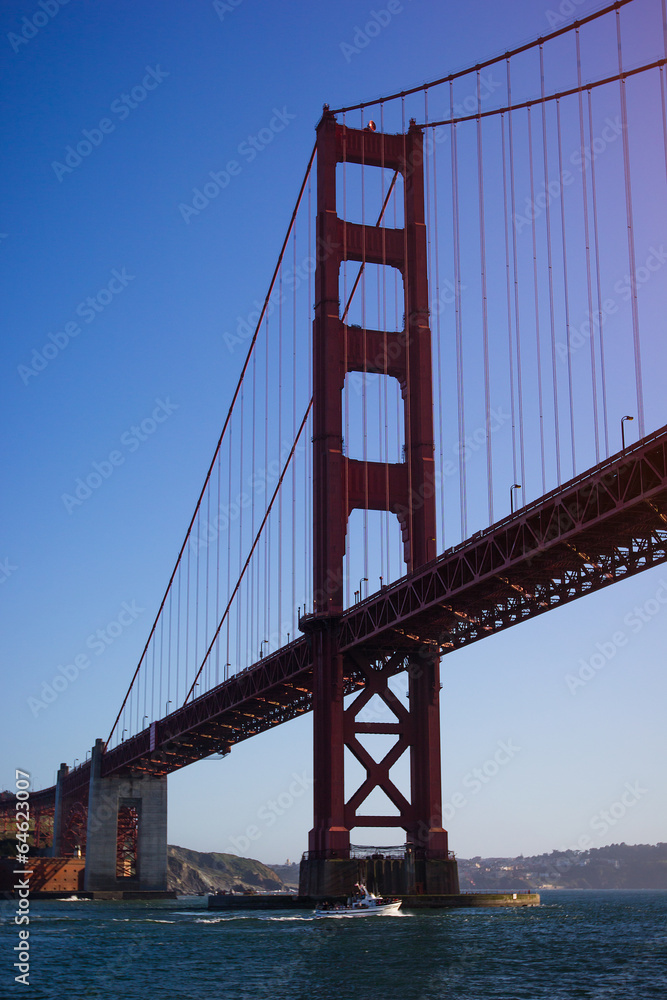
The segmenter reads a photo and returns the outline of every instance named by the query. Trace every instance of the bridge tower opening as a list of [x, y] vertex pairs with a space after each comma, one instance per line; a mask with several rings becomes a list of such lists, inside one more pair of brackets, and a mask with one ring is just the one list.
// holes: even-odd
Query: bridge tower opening
[[[379, 891], [458, 893], [457, 871], [442, 824], [439, 709], [439, 648], [437, 642], [396, 635], [389, 643], [342, 654], [338, 647], [339, 623], [344, 610], [343, 570], [348, 520], [354, 509], [391, 511], [399, 518], [407, 573], [413, 572], [436, 557], [436, 524], [432, 380], [422, 132], [412, 121], [408, 133], [395, 135], [345, 127], [326, 109], [317, 129], [317, 221], [318, 257], [313, 338], [314, 612], [301, 620], [302, 629], [311, 635], [313, 655], [314, 765], [314, 824], [301, 870], [300, 893], [315, 896], [346, 893], [364, 873], [350, 853], [350, 831], [356, 827], [397, 827], [406, 831], [406, 855], [397, 879], [395, 861], [384, 886], [381, 864], [372, 870]], [[403, 462], [387, 463], [354, 460], [344, 455], [342, 393], [347, 374], [373, 372], [399, 379], [404, 407], [405, 453]], [[395, 267], [403, 274], [404, 322], [401, 331], [372, 330], [346, 325], [340, 314], [339, 271], [344, 260]], [[404, 225], [399, 229], [347, 222], [336, 214], [336, 169], [339, 162], [391, 169], [403, 177]], [[374, 761], [357, 740], [361, 733], [395, 734], [397, 742], [381, 761]], [[359, 788], [345, 802], [344, 759], [346, 746], [362, 764], [367, 774]], [[356, 716], [375, 693], [393, 710], [395, 722], [361, 722]], [[363, 814], [363, 803], [375, 788], [386, 794], [398, 813], [390, 817]], [[406, 750], [410, 756], [410, 790], [407, 798], [390, 779], [390, 768]], [[391, 676], [408, 670], [409, 707], [399, 704], [388, 684]], [[354, 688], [364, 689], [346, 709], [344, 695]]]

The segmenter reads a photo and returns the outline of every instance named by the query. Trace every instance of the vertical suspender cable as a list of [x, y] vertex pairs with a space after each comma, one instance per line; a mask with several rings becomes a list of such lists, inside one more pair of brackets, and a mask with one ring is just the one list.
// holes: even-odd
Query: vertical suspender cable
[[[155, 672], [153, 668], [151, 672], [151, 713], [150, 717], [152, 721], [159, 717], [159, 700], [157, 706], [155, 699]], [[177, 696], [178, 698], [178, 671], [177, 669], [176, 686]], [[177, 666], [178, 664], [178, 639], [177, 641]], [[179, 593], [180, 591], [180, 572], [179, 574]], [[178, 634], [178, 618], [177, 620], [177, 636]]]
[[[560, 436], [558, 398], [557, 365], [556, 348], [552, 248], [550, 203], [552, 195], [549, 174], [546, 117], [544, 64], [543, 44], [539, 46], [540, 60], [541, 92], [542, 101], [541, 109], [545, 200], [545, 211], [548, 275], [548, 282], [550, 317], [550, 329], [553, 401], [556, 469], [557, 483], [561, 485]], [[559, 181], [559, 190], [562, 185]]]
[[[211, 505], [211, 488], [209, 487], [207, 494], [207, 519], [206, 542], [205, 584], [205, 611], [204, 634], [204, 644], [208, 643], [209, 599], [209, 581], [210, 559], [211, 537], [211, 519], [210, 515]], [[208, 681], [210, 685], [210, 671], [209, 669]]]
[[[395, 403], [394, 411], [397, 423], [396, 428], [396, 444], [400, 455], [401, 448], [400, 437], [399, 405], [400, 397], [400, 388], [397, 382], [394, 387]], [[394, 268], [394, 310], [393, 312], [395, 329], [399, 329], [398, 310], [398, 271]], [[389, 544], [387, 554], [387, 574], [388, 580], [392, 580], [392, 549]], [[393, 229], [398, 228], [397, 213], [397, 205], [398, 199], [394, 195], [393, 202]], [[405, 201], [405, 177], [403, 178], [404, 190], [404, 203]], [[401, 556], [399, 556], [399, 566], [400, 564]]]
[[[279, 462], [282, 449], [283, 369], [283, 279], [282, 267], [279, 282], [279, 315], [278, 358], [278, 433], [277, 456]], [[278, 494], [278, 562], [277, 585], [277, 623], [276, 634], [280, 635], [282, 628], [282, 592], [283, 584], [282, 561], [283, 523], [283, 493], [282, 488]], [[269, 639], [270, 633], [262, 638]]]
[[[465, 419], [462, 330], [460, 235], [458, 176], [457, 126], [454, 122], [452, 129], [451, 159], [452, 163], [452, 217], [453, 231], [456, 334], [457, 403], [458, 409], [458, 442], [459, 464], [459, 486], [461, 533], [461, 541], [467, 537], [467, 514], [465, 440]], [[450, 116], [454, 117], [453, 81], [450, 81]]]
[[[411, 276], [409, 263], [407, 227], [408, 223], [407, 200], [407, 183], [404, 182], [403, 248], [404, 272], [404, 306], [405, 312], [404, 327], [408, 333], [406, 344], [406, 379], [407, 389], [405, 401], [405, 434], [408, 492], [408, 535], [410, 547], [410, 561], [414, 559], [414, 518], [415, 496], [412, 475], [412, 406], [411, 391], [412, 385], [410, 340], [412, 333], [410, 329], [410, 317], [412, 305], [409, 295], [409, 291], [411, 287]], [[407, 147], [405, 117], [405, 98], [401, 97], [401, 128], [403, 152], [403, 162], [407, 164]], [[414, 569], [414, 563], [408, 565], [408, 570]]]
[[[220, 552], [221, 530], [221, 462], [220, 456], [217, 457], [217, 492], [216, 515], [216, 573], [215, 618], [216, 622], [219, 621], [220, 583]], [[220, 650], [219, 642], [216, 646], [216, 687], [219, 682]]]
[[518, 406], [519, 433], [520, 473], [524, 499], [527, 494], [523, 417], [523, 401], [520, 324], [518, 259], [517, 243], [514, 156], [513, 123], [511, 104], [511, 71], [509, 57], [506, 61], [508, 105], [508, 129], [510, 185], [513, 261], [514, 291], [515, 335], [517, 392]]
[[[256, 417], [257, 395], [256, 389], [257, 379], [256, 366], [257, 356], [254, 352], [252, 363], [252, 410], [251, 433], [251, 470], [249, 479], [251, 526], [251, 536], [254, 537], [255, 531], [255, 499], [254, 478], [256, 467]], [[255, 568], [256, 562], [254, 557], [251, 564], [250, 574], [248, 607], [249, 625], [249, 632], [256, 642], [258, 636], [259, 628], [255, 629]]]
[[665, 90], [664, 67], [660, 65], [659, 72], [659, 83], [661, 95], [663, 135], [663, 142], [665, 154], [665, 169], [667, 175], [667, 111]]
[[[437, 276], [434, 281], [434, 261], [435, 257], [432, 236], [433, 232], [432, 215], [433, 196], [431, 190], [432, 185], [435, 193], [435, 159], [431, 169], [430, 158], [431, 152], [435, 157], [435, 143], [431, 143], [431, 149], [427, 149], [424, 157], [425, 177], [425, 190], [426, 198], [425, 205], [428, 263], [428, 286], [430, 299], [429, 304], [429, 326], [431, 334], [431, 355], [433, 355], [433, 315], [439, 316], [439, 304], [436, 298], [436, 309], [432, 309], [433, 290], [437, 285]], [[425, 124], [429, 125], [428, 88], [424, 92], [424, 104]], [[434, 407], [438, 405], [440, 398], [439, 388], [434, 385]], [[438, 533], [437, 514], [437, 499], [436, 502], [436, 546]], [[442, 491], [443, 484], [441, 479], [439, 487]], [[442, 446], [439, 450], [442, 457]], [[436, 474], [436, 489], [437, 487], [437, 472]], [[427, 141], [431, 141], [430, 135]]]
[[[565, 186], [561, 184], [561, 225], [565, 315], [567, 360], [568, 372], [569, 406], [572, 466], [572, 476], [576, 475], [576, 459], [574, 425], [574, 410], [573, 391], [571, 334], [569, 304], [569, 287], [568, 280], [566, 227], [565, 222]], [[556, 100], [557, 118], [558, 149], [559, 169], [559, 176], [563, 179], [562, 132], [561, 127], [560, 100]]]
[[438, 378], [436, 396], [437, 404], [440, 448], [440, 477], [441, 535], [440, 544], [443, 551], [446, 546], [445, 505], [444, 416], [443, 412], [444, 394], [444, 389], [442, 377], [442, 347], [441, 324], [442, 303], [440, 296], [440, 274], [438, 216], [437, 171], [437, 143], [433, 142], [433, 225], [435, 252], [434, 256], [435, 274], [436, 314], [436, 353]]
[[[233, 422], [230, 422], [228, 441], [229, 452], [228, 473], [228, 522], [227, 569], [227, 594], [231, 593], [232, 538], [231, 525], [232, 497], [232, 475], [233, 469], [232, 456], [233, 434]], [[231, 633], [231, 621], [228, 625], [228, 646], [227, 661], [232, 663], [232, 655], [229, 647], [233, 637]], [[236, 669], [240, 669], [240, 659], [238, 655], [237, 643], [234, 641], [234, 657]]]
[[[368, 502], [369, 498], [368, 439], [368, 431], [367, 420], [368, 416], [367, 395], [368, 389], [367, 366], [367, 324], [366, 301], [366, 233], [365, 160], [365, 136], [362, 143], [361, 184], [362, 254], [361, 271], [363, 272], [361, 291], [361, 325], [363, 368], [362, 401], [362, 419], [361, 423], [362, 439], [362, 457], [364, 465], [364, 505], [362, 514], [363, 532], [363, 576], [368, 577]], [[363, 133], [364, 123], [363, 109], [361, 115], [361, 127]], [[359, 599], [361, 599], [361, 584], [360, 582]]]
[[592, 398], [593, 418], [596, 464], [600, 461], [598, 411], [597, 380], [595, 350], [595, 339], [592, 328], [593, 314], [589, 220], [588, 193], [583, 108], [583, 95], [581, 69], [580, 32], [578, 27], [575, 32], [576, 44], [579, 124], [582, 188], [587, 288], [588, 318], [591, 329], [591, 334], [589, 338], [591, 359]]
[[[605, 361], [602, 302], [599, 231], [598, 224], [596, 180], [595, 156], [591, 156], [591, 186], [593, 221], [593, 232], [595, 247], [595, 259], [597, 314], [597, 321], [599, 344], [604, 440], [604, 454], [606, 458], [609, 454], [609, 437]], [[589, 138], [592, 150], [594, 138], [593, 131], [592, 98], [590, 87], [587, 92], [588, 108]], [[591, 329], [591, 337], [594, 337], [594, 329]]]
[[185, 683], [188, 684], [189, 669], [190, 635], [190, 630], [189, 626], [190, 620], [190, 599], [191, 555], [191, 545], [188, 544], [186, 563], [186, 592], [185, 599], [186, 611], [185, 634], [185, 652], [184, 663]]
[[529, 161], [530, 199], [532, 208], [531, 215], [532, 248], [533, 264], [536, 353], [536, 364], [538, 388], [538, 403], [540, 448], [541, 458], [542, 491], [543, 495], [546, 491], [543, 396], [540, 325], [540, 309], [537, 256], [536, 219], [535, 204], [534, 167], [531, 107], [527, 111]]
[[[176, 699], [180, 698], [179, 688], [180, 678], [180, 658], [181, 636], [181, 621], [182, 617], [181, 606], [182, 572], [179, 567], [178, 576], [177, 603], [177, 638], [176, 682], [175, 686], [176, 694]], [[160, 709], [158, 701], [158, 711]], [[157, 718], [161, 717], [158, 714]]]
[[[407, 421], [404, 421], [403, 434], [403, 443], [401, 447], [401, 429], [400, 408], [402, 404], [401, 389], [397, 382], [394, 388], [395, 402], [394, 410], [396, 421], [396, 441], [400, 452], [402, 446], [402, 453], [403, 459], [407, 452]], [[399, 321], [399, 272], [394, 268], [394, 314], [396, 321], [396, 326], [404, 330], [405, 326], [404, 319]], [[394, 229], [398, 228], [397, 199], [393, 198], [393, 215]], [[391, 580], [391, 550], [388, 554], [388, 575]], [[404, 180], [404, 196], [403, 203], [404, 219], [403, 223], [405, 226], [405, 177]], [[403, 558], [401, 553], [398, 560], [400, 568]]]
[[[271, 363], [270, 350], [269, 321], [267, 316], [265, 327], [266, 342], [265, 361], [265, 384], [264, 388], [265, 406], [264, 453], [264, 468], [268, 477], [269, 459], [269, 438], [270, 434], [269, 415], [270, 383], [269, 374], [272, 369]], [[269, 597], [271, 588], [270, 571], [271, 564], [270, 553], [270, 521], [268, 530], [264, 535], [264, 592], [263, 597], [264, 611], [263, 634], [261, 638], [268, 637], [270, 629], [269, 624]]]
[[[164, 644], [163, 640], [164, 636], [164, 616], [161, 616], [160, 627], [160, 665], [161, 673], [164, 665]], [[167, 690], [167, 695], [171, 694], [168, 683], [167, 682], [166, 692]]]
[[242, 584], [246, 571], [255, 551], [264, 528], [268, 521], [276, 499], [280, 492], [285, 477], [312, 409], [313, 402], [311, 398], [292, 446], [282, 467], [277, 483], [270, 500], [261, 523], [251, 545], [247, 556], [221, 619], [212, 638], [190, 688], [186, 694], [184, 704], [188, 702], [194, 691], [199, 678], [205, 666], [234, 600]]
[[514, 371], [514, 356], [512, 340], [512, 307], [509, 226], [509, 205], [507, 177], [507, 158], [504, 121], [505, 115], [501, 114], [502, 153], [505, 248], [506, 288], [507, 312], [508, 354], [512, 443], [512, 454], [513, 478], [516, 483], [518, 477], [517, 462], [516, 419], [515, 384]]
[[[666, 91], [667, 83], [665, 79], [664, 67], [660, 65], [659, 76], [661, 95], [663, 134], [663, 139], [665, 154], [665, 167], [667, 176], [667, 102]], [[663, 42], [663, 52], [666, 59], [667, 57], [667, 0], [662, 0]]]
[[492, 454], [491, 439], [490, 370], [489, 353], [486, 256], [484, 189], [483, 163], [482, 123], [480, 115], [481, 111], [481, 82], [480, 71], [477, 70], [476, 78], [477, 88], [477, 106], [478, 110], [477, 125], [478, 194], [479, 210], [479, 226], [481, 273], [482, 321], [485, 417], [486, 458], [487, 470], [488, 514], [490, 525], [494, 521], [493, 510]]
[[194, 616], [195, 620], [194, 629], [194, 663], [198, 662], [199, 605], [200, 569], [200, 550], [201, 528], [201, 508], [195, 527], [195, 532], [190, 541], [190, 548], [194, 544], [196, 549], [194, 563], [195, 563]]
[[[379, 314], [381, 318], [381, 328], [384, 332], [383, 341], [384, 354], [383, 363], [384, 377], [381, 381], [379, 397], [379, 417], [382, 443], [380, 458], [385, 464], [385, 509], [389, 509], [389, 465], [388, 430], [388, 383], [387, 358], [387, 271], [385, 266], [382, 270], [382, 302]], [[381, 530], [382, 537], [380, 570], [383, 579], [387, 579], [386, 561], [390, 543], [390, 515], [386, 512]], [[384, 127], [384, 105], [380, 104], [381, 159], [382, 197], [384, 204], [385, 194], [385, 150]], [[386, 265], [386, 232], [383, 227], [382, 240], [382, 254], [383, 260]]]
[[[240, 396], [239, 458], [238, 490], [237, 497], [243, 493], [244, 456], [245, 452], [245, 383]], [[238, 591], [236, 602], [236, 608], [237, 644], [240, 651], [242, 647], [243, 639], [245, 635], [245, 651], [243, 655], [243, 667], [247, 666], [249, 661], [248, 637], [247, 630], [243, 628], [242, 605], [242, 592]], [[238, 547], [239, 575], [243, 564], [243, 507], [239, 504], [238, 523]]]
[[[158, 718], [162, 718], [162, 707], [165, 703], [162, 699], [162, 671], [160, 671], [160, 680], [158, 686]], [[153, 673], [155, 673], [155, 644], [154, 642], [150, 644], [152, 647]], [[175, 694], [178, 698], [178, 689]]]
[[[312, 573], [308, 572], [312, 564], [312, 524], [313, 520], [312, 507], [313, 496], [312, 481], [312, 449], [306, 448], [306, 465], [305, 486], [306, 498], [304, 508], [307, 513], [306, 522], [306, 543], [304, 547], [305, 556], [304, 569], [304, 587], [308, 588], [309, 593], [312, 585]], [[313, 345], [312, 338], [310, 316], [311, 303], [314, 299], [314, 269], [311, 277], [309, 270], [308, 285], [310, 293], [306, 298], [306, 322], [303, 327], [307, 330], [308, 399], [313, 397], [312, 349]], [[307, 195], [308, 213], [307, 217], [308, 245], [308, 261], [313, 265], [312, 246], [312, 198], [311, 183], [309, 178]], [[308, 607], [312, 606], [310, 601], [303, 601]], [[307, 439], [312, 438], [312, 432]]]
[[288, 244], [289, 239], [310, 174], [316, 151], [315, 144], [307, 166], [288, 228], [269, 287], [246, 356], [227, 414], [224, 425], [216, 446], [214, 457], [210, 465], [183, 543], [149, 635], [134, 673], [124, 700], [114, 722], [107, 741], [107, 745], [118, 724], [127, 699], [138, 675], [164, 607], [168, 594], [176, 575], [193, 527], [195, 523], [204, 494], [209, 484], [215, 461], [230, 424], [233, 413], [250, 359], [253, 353], [259, 330], [266, 314], [278, 271]]
[[[294, 231], [293, 260], [292, 338], [293, 342], [292, 347], [292, 438], [296, 436], [297, 421], [296, 404], [297, 378], [297, 283], [296, 279], [297, 263], [296, 227]], [[291, 605], [289, 613], [292, 636], [295, 632], [296, 586], [296, 505], [297, 483], [297, 462], [292, 462], [292, 494], [291, 498], [292, 514], [291, 532], [292, 536], [291, 571]]]
[[[167, 686], [169, 691], [171, 692], [171, 669], [172, 647], [172, 615], [173, 593], [170, 589], [169, 600], [169, 609], [168, 646], [168, 681]], [[146, 705], [144, 700], [144, 715], [146, 715]]]
[[[381, 457], [385, 464], [385, 507], [383, 541], [381, 548], [381, 573], [383, 580], [389, 581], [387, 573], [387, 559], [391, 543], [390, 530], [389, 495], [389, 444], [388, 421], [388, 400], [387, 315], [387, 293], [386, 244], [386, 227], [383, 227], [382, 238], [382, 257], [385, 265], [382, 270], [382, 292], [381, 327], [384, 332], [383, 339], [383, 348], [384, 352], [383, 363], [384, 377], [382, 381], [380, 397], [380, 426], [383, 430], [383, 445], [381, 451]], [[380, 113], [382, 188], [382, 201], [384, 206], [385, 198], [385, 146], [384, 123], [384, 105], [380, 104]]]
[[[346, 322], [347, 308], [342, 316], [343, 324], [343, 369], [345, 373], [343, 398], [344, 410], [343, 449], [344, 507], [346, 515], [349, 508], [349, 474], [347, 458], [349, 454], [350, 431], [349, 410], [349, 380], [347, 376], [348, 353], [349, 349], [348, 328]], [[348, 271], [347, 244], [347, 145], [345, 141], [343, 147], [342, 172], [343, 184], [343, 300], [348, 303], [347, 284]], [[345, 592], [345, 603], [348, 608], [351, 604], [350, 546], [346, 543], [345, 548], [346, 553], [345, 564], [346, 569]], [[343, 125], [346, 126], [346, 117], [343, 113]], [[346, 523], [346, 532], [349, 525]]]
[[[645, 433], [643, 391], [639, 326], [634, 233], [628, 128], [626, 85], [625, 77], [621, 76], [620, 85], [622, 135], [628, 243], [628, 254], [630, 270], [632, 294], [631, 299], [637, 408], [639, 437], [643, 438]], [[619, 74], [623, 74], [620, 10], [616, 10], [616, 18]]]
[[[296, 228], [294, 234], [294, 294], [292, 302], [292, 438], [296, 437], [296, 389], [297, 385], [296, 370], [297, 315], [296, 276]], [[297, 471], [295, 462], [292, 471], [292, 606], [290, 610], [291, 630], [293, 637], [296, 633], [296, 515]]]

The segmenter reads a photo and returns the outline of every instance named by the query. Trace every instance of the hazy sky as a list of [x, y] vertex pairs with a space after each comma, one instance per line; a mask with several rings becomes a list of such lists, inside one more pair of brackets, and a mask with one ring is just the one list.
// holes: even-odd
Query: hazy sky
[[[312, 146], [323, 102], [340, 106], [420, 84], [503, 51], [600, 6], [586, 1], [476, 0], [456, 5], [414, 0], [390, 3], [276, 4], [262, 0], [131, 2], [4, 2], [0, 9], [5, 154], [0, 245], [5, 264], [2, 400], [4, 405], [3, 532], [0, 548], [3, 654], [2, 788], [12, 788], [15, 766], [31, 772], [36, 789], [52, 784], [59, 762], [81, 760], [98, 737], [106, 737], [143, 646], [192, 512], [242, 363], [241, 352], [230, 352], [224, 335], [263, 298]], [[555, 848], [664, 841], [665, 657], [667, 566], [641, 575], [446, 657], [442, 666], [443, 795], [451, 848], [462, 856], [530, 854]], [[273, 862], [301, 856], [312, 821], [311, 717], [307, 716], [240, 745], [223, 761], [204, 761], [170, 777], [169, 841], [195, 849], [233, 851]], [[212, 171], [223, 172], [232, 159], [240, 165], [219, 195], [195, 216], [181, 210]], [[81, 653], [91, 662], [46, 709], [35, 710], [32, 699]], [[63, 500], [80, 477], [106, 461], [100, 488], [76, 507]], [[629, 63], [663, 55], [658, 34], [633, 34]], [[633, 0], [650, 24], [658, 24], [659, 0]], [[252, 141], [274, 123], [271, 142]], [[654, 374], [665, 351], [654, 341]], [[666, 421], [652, 410], [647, 432]], [[664, 303], [664, 275], [652, 285]]]

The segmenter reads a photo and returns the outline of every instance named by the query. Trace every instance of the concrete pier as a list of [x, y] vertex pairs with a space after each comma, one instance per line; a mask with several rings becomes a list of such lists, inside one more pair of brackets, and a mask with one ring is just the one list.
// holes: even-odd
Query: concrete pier
[[57, 774], [53, 828], [53, 839], [50, 853], [52, 857], [59, 858], [64, 854], [63, 847], [64, 819], [64, 807], [63, 782], [69, 771], [68, 765], [62, 762]]
[[[167, 777], [101, 775], [104, 742], [98, 739], [93, 750], [89, 793], [84, 888], [88, 892], [148, 892], [167, 891]], [[117, 871], [118, 815], [123, 805], [136, 809], [138, 816], [138, 839], [136, 873], [122, 874]]]
[[[402, 909], [447, 909], [467, 907], [520, 907], [540, 905], [540, 894], [531, 892], [519, 892], [515, 893], [482, 893], [430, 894], [407, 895], [403, 894], [390, 894], [402, 900]], [[208, 908], [227, 911], [246, 910], [254, 911], [288, 909], [313, 910], [325, 899], [305, 896], [252, 894], [247, 895], [227, 893], [208, 896]], [[329, 896], [326, 901], [332, 903], [345, 903], [347, 896]]]
[[429, 859], [417, 857], [414, 853], [406, 853], [405, 858], [352, 858], [348, 859], [305, 857], [300, 864], [299, 896], [321, 899], [332, 897], [344, 897], [352, 894], [356, 883], [361, 882], [380, 895], [404, 896], [431, 895], [455, 895], [460, 892], [456, 859]]

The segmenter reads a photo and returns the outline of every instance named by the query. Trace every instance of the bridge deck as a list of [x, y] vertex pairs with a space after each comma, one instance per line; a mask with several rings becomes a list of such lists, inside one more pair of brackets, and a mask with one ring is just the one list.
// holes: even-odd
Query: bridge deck
[[[355, 662], [355, 652], [394, 653], [397, 671], [426, 653], [438, 652], [442, 655], [659, 564], [667, 560], [667, 426], [452, 549], [414, 575], [398, 581], [345, 612], [340, 619], [340, 648], [345, 654], [347, 692], [363, 686], [363, 674]], [[271, 654], [105, 754], [103, 774], [129, 770], [164, 775], [214, 753], [226, 753], [235, 744], [310, 711], [312, 704], [312, 665], [308, 632], [315, 622], [313, 616], [304, 616], [301, 623], [306, 635]], [[89, 761], [69, 773], [63, 791], [69, 797], [82, 792], [89, 780]], [[54, 787], [32, 794], [35, 806], [54, 801]]]
[[[401, 651], [412, 660], [424, 649], [445, 654], [526, 619], [545, 612], [667, 560], [667, 426], [652, 435], [443, 554], [418, 574], [402, 579], [350, 609], [340, 618], [340, 648], [347, 653], [346, 683], [350, 692], [364, 682], [355, 664], [354, 650]], [[225, 752], [234, 744], [309, 711], [312, 703], [312, 668], [308, 635], [264, 658], [236, 676], [153, 725], [153, 751], [150, 728], [106, 754], [105, 773], [131, 767], [164, 774], [215, 752]], [[301, 625], [307, 631], [314, 619], [305, 615]]]

